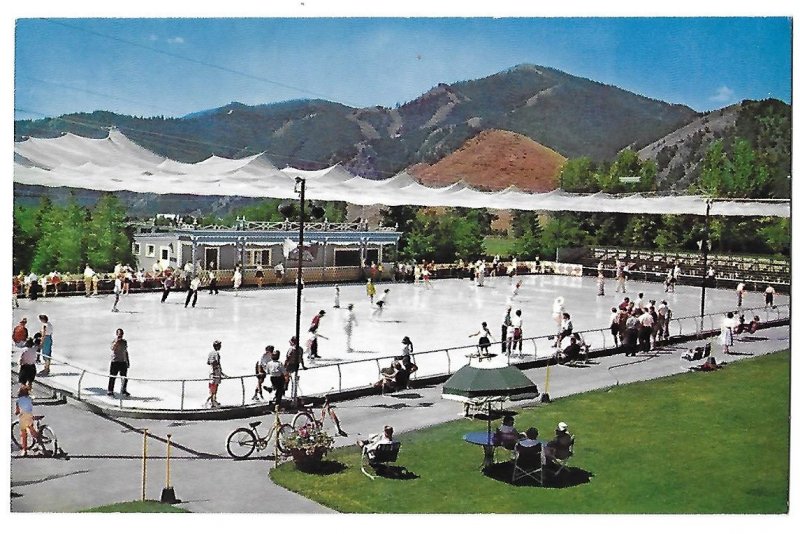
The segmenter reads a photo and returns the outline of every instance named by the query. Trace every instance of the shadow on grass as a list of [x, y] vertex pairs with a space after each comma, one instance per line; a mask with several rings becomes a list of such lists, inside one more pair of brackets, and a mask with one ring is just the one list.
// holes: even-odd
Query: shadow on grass
[[[593, 475], [592, 473], [576, 467], [569, 467], [569, 469], [564, 469], [556, 476], [553, 471], [549, 469], [545, 469], [544, 483], [543, 487], [550, 488], [567, 488], [589, 483]], [[484, 474], [489, 478], [512, 485], [513, 461], [507, 461], [500, 463], [496, 463], [484, 470]], [[513, 482], [513, 485], [522, 486], [531, 486], [540, 487], [538, 482], [529, 477]]]
[[387, 479], [406, 480], [418, 479], [420, 477], [414, 473], [409, 471], [404, 466], [374, 465], [373, 468], [376, 476]]
[[323, 460], [313, 465], [307, 465], [295, 464], [296, 469], [304, 473], [309, 474], [325, 476], [340, 473], [346, 470], [348, 466], [341, 462], [333, 460]]

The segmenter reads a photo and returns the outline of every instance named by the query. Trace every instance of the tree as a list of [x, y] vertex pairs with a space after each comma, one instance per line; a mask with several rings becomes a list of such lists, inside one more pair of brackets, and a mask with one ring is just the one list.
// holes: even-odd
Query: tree
[[596, 167], [587, 156], [578, 158], [567, 160], [562, 168], [559, 180], [560, 188], [565, 191], [586, 193], [599, 191], [599, 186], [597, 182]]
[[94, 269], [107, 270], [112, 270], [116, 263], [130, 264], [134, 261], [131, 245], [133, 237], [129, 235], [125, 208], [114, 194], [105, 194], [100, 197], [91, 214], [91, 218], [86, 227], [85, 241], [86, 247], [86, 260]]

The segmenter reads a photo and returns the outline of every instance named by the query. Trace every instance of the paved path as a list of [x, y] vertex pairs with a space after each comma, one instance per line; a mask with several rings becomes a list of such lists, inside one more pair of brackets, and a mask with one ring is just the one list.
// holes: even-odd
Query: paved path
[[[154, 437], [148, 440], [148, 453], [154, 456], [148, 463], [147, 498], [158, 499], [165, 482], [165, 435], [171, 432], [174, 442], [172, 472], [172, 483], [183, 508], [197, 512], [330, 513], [330, 509], [276, 486], [267, 475], [273, 463], [263, 455], [249, 461], [233, 461], [225, 455], [224, 440], [230, 431], [248, 420], [175, 422], [109, 418], [90, 413], [71, 403], [57, 406], [41, 406], [37, 408], [55, 428], [70, 459], [19, 458], [12, 452], [11, 473], [12, 511], [76, 511], [90, 507], [140, 498], [142, 433], [138, 430], [145, 427]], [[373, 395], [339, 403], [336, 409], [350, 437], [337, 439], [337, 445], [347, 445], [387, 424], [394, 426], [398, 434], [460, 418], [461, 404], [441, 399], [441, 385], [415, 389], [389, 396]], [[674, 346], [653, 355], [632, 358], [616, 355], [600, 358], [586, 367], [555, 367], [551, 369], [550, 394], [554, 401], [566, 395], [684, 372], [689, 364], [678, 357], [687, 347], [698, 345], [698, 341]], [[789, 348], [789, 326], [758, 331], [759, 341], [737, 343], [734, 348], [744, 354], [730, 357], [729, 362]], [[525, 372], [543, 389], [545, 369], [535, 368]], [[719, 358], [719, 348], [715, 342], [713, 355]]]

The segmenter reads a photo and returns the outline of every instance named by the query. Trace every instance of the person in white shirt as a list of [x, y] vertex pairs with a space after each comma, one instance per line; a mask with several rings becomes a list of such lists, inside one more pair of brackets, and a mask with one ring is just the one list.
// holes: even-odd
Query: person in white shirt
[[285, 380], [286, 370], [279, 360], [280, 356], [280, 351], [274, 351], [269, 362], [267, 364], [265, 368], [267, 375], [269, 375], [274, 396], [273, 399], [275, 409], [277, 412], [280, 408], [286, 385], [286, 378]]
[[354, 352], [351, 344], [352, 335], [353, 331], [353, 327], [358, 324], [354, 311], [354, 306], [352, 303], [347, 305], [347, 314], [344, 321], [344, 329], [346, 337], [346, 352]]
[[726, 355], [730, 353], [730, 348], [733, 343], [733, 333], [736, 323], [733, 312], [728, 312], [721, 326], [721, 331], [719, 339], [720, 344], [723, 346], [723, 351]]
[[113, 290], [115, 297], [114, 303], [111, 310], [113, 312], [118, 312], [117, 304], [119, 303], [121, 292], [122, 294], [123, 286], [122, 280], [123, 276], [121, 272], [120, 274], [115, 275], [114, 286]]
[[775, 308], [774, 302], [774, 298], [775, 290], [771, 285], [767, 285], [764, 292], [765, 300], [765, 307]]
[[257, 380], [257, 385], [252, 400], [256, 401], [260, 399], [263, 400], [263, 383], [267, 376], [267, 372], [266, 370], [268, 363], [272, 360], [272, 356], [274, 351], [274, 346], [269, 345], [265, 347], [265, 352], [255, 364], [255, 373]]
[[233, 275], [233, 287], [235, 291], [235, 295], [238, 296], [238, 291], [242, 283], [242, 273], [239, 267], [236, 267], [235, 271]]
[[192, 299], [192, 307], [194, 308], [196, 304], [200, 286], [200, 277], [195, 275], [193, 279], [191, 280], [189, 288], [187, 290], [187, 294], [184, 307], [186, 308]]
[[364, 453], [367, 453], [373, 451], [381, 444], [389, 444], [393, 443], [393, 427], [387, 425], [385, 426], [382, 434], [374, 434], [370, 435], [368, 440], [361, 440], [357, 441], [357, 445], [363, 449]]
[[512, 317], [511, 320], [511, 330], [513, 333], [512, 343], [509, 349], [509, 356], [513, 351], [514, 349], [518, 349], [518, 353], [521, 358], [522, 354], [522, 341], [523, 331], [522, 311], [518, 309]]
[[742, 305], [743, 300], [743, 296], [745, 292], [745, 284], [744, 282], [740, 282], [737, 286], [736, 290], [737, 296], [737, 307], [741, 307]]
[[84, 278], [85, 292], [85, 296], [89, 297], [92, 292], [93, 283], [93, 279], [95, 275], [95, 271], [87, 264], [83, 274]]

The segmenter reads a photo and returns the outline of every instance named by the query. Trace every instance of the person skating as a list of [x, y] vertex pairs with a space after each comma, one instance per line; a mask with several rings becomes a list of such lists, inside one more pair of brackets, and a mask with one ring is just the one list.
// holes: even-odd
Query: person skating
[[200, 279], [198, 275], [195, 275], [191, 281], [188, 289], [184, 307], [186, 308], [191, 300], [193, 309], [196, 306], [197, 298], [199, 292], [200, 284]]
[[320, 320], [325, 316], [325, 310], [321, 310], [313, 317], [308, 331], [311, 335], [307, 343], [307, 347], [309, 351], [309, 359], [319, 359], [320, 357], [318, 353], [318, 338], [328, 339], [327, 337], [319, 333]]
[[221, 406], [217, 400], [218, 388], [221, 382], [222, 378], [227, 376], [222, 372], [220, 350], [222, 345], [221, 341], [215, 340], [212, 345], [213, 350], [209, 354], [207, 358], [207, 364], [211, 367], [209, 378], [209, 395], [204, 405], [214, 408]]
[[346, 337], [346, 351], [349, 353], [354, 351], [351, 344], [352, 335], [354, 326], [357, 326], [358, 323], [354, 311], [354, 306], [352, 303], [347, 305], [347, 314], [344, 321], [344, 329]]
[[372, 314], [372, 318], [382, 315], [388, 296], [389, 290], [387, 287], [376, 302], [376, 307]]
[[493, 342], [494, 339], [488, 327], [486, 322], [481, 322], [481, 329], [477, 332], [469, 335], [468, 337], [480, 336], [478, 342], [478, 354], [488, 356], [489, 354], [489, 348], [491, 344], [490, 338]]
[[120, 274], [116, 275], [114, 282], [114, 287], [113, 292], [115, 296], [114, 303], [111, 310], [113, 312], [117, 312], [119, 311], [117, 307], [121, 295], [123, 291], [123, 276], [121, 272]]

